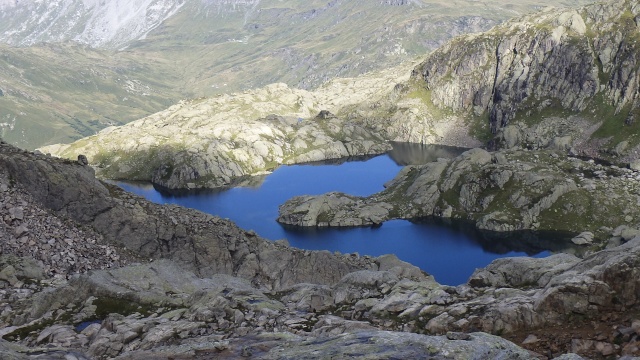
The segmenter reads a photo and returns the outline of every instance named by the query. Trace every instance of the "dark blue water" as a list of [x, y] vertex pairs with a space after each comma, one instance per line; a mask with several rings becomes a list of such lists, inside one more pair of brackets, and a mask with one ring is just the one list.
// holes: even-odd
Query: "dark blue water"
[[85, 321], [80, 323], [75, 326], [75, 331], [77, 332], [81, 332], [89, 326], [93, 324], [101, 324], [102, 322], [102, 320], [88, 320], [90, 321]]
[[502, 257], [533, 255], [539, 258], [550, 254], [538, 248], [529, 246], [518, 238], [496, 239], [459, 224], [455, 226], [428, 221], [416, 223], [402, 220], [388, 221], [378, 228], [326, 229], [297, 229], [285, 228], [275, 221], [278, 215], [278, 206], [294, 196], [305, 194], [312, 195], [335, 191], [364, 196], [383, 190], [383, 184], [393, 178], [404, 164], [431, 161], [436, 157], [453, 156], [462, 150], [437, 147], [420, 147], [397, 144], [394, 152], [364, 161], [351, 161], [338, 164], [282, 166], [266, 177], [261, 185], [254, 187], [238, 187], [223, 191], [174, 196], [156, 191], [150, 184], [116, 183], [121, 187], [157, 203], [173, 203], [230, 219], [244, 229], [253, 230], [261, 236], [273, 240], [286, 238], [292, 246], [312, 250], [326, 250], [375, 256], [392, 253], [433, 275], [441, 284], [456, 285], [464, 283], [476, 268], [484, 267], [494, 259]]

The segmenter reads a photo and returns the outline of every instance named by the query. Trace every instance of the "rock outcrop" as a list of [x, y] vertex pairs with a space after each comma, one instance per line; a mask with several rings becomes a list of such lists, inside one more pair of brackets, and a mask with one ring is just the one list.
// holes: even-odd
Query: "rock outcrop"
[[593, 156], [625, 158], [638, 158], [637, 141], [632, 141], [630, 135], [637, 133], [634, 120], [639, 106], [637, 95], [638, 83], [637, 63], [639, 48], [634, 40], [640, 8], [635, 1], [616, 1], [591, 5], [580, 9], [550, 9], [500, 25], [485, 33], [463, 36], [438, 49], [414, 70], [414, 78], [430, 91], [431, 100], [436, 107], [461, 112], [468, 116], [488, 119], [490, 132], [497, 135], [492, 144], [497, 147], [510, 147], [517, 146], [537, 148], [572, 146]]
[[291, 89], [283, 84], [274, 84], [261, 89], [203, 100], [183, 102], [164, 111], [125, 126], [109, 128], [90, 138], [68, 145], [59, 145], [42, 148], [43, 152], [76, 159], [79, 154], [85, 155], [92, 166], [96, 167], [99, 176], [110, 179], [144, 180], [169, 189], [210, 188], [233, 185], [244, 177], [264, 174], [282, 164], [301, 163], [383, 153], [391, 149], [390, 145], [375, 132], [357, 123], [346, 122], [332, 115], [336, 110], [362, 100], [380, 98], [407, 70], [407, 66], [382, 72], [377, 76], [363, 76], [355, 81], [335, 80], [316, 92]]
[[472, 149], [451, 160], [443, 159], [424, 165], [406, 167], [379, 193], [363, 198], [337, 193], [292, 198], [280, 207], [279, 222], [299, 226], [352, 226], [375, 225], [394, 218], [412, 219], [433, 216], [473, 221], [478, 229], [497, 231], [513, 231], [526, 229], [564, 231], [578, 233], [587, 230], [592, 231], [588, 241], [582, 241], [581, 245], [591, 244], [595, 234], [601, 241], [610, 236], [612, 229], [622, 225], [633, 227], [640, 225], [640, 214], [636, 210], [637, 199], [640, 194], [640, 173], [613, 165], [600, 165], [593, 161], [560, 155], [553, 151], [510, 150], [491, 153], [481, 149]]

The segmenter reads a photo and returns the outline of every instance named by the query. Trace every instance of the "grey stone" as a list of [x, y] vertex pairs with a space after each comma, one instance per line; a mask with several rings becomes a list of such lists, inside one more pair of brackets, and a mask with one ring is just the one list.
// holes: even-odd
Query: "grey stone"
[[592, 232], [583, 232], [571, 239], [572, 242], [577, 245], [590, 245], [593, 243], [594, 235]]
[[523, 345], [527, 345], [536, 343], [540, 340], [535, 335], [531, 334], [529, 335], [528, 335], [522, 343]]
[[26, 225], [20, 225], [14, 229], [14, 235], [16, 238], [20, 238], [29, 233], [29, 230]]
[[8, 282], [11, 286], [14, 286], [17, 282], [18, 284], [18, 279], [16, 276], [16, 272], [15, 268], [11, 265], [9, 265], [0, 270], [0, 280]]
[[21, 207], [14, 207], [9, 209], [9, 214], [11, 218], [11, 219], [22, 220], [24, 219], [24, 209]]
[[476, 270], [471, 276], [468, 283], [472, 286], [477, 287], [515, 287], [532, 286], [545, 287], [554, 276], [565, 271], [580, 261], [577, 257], [567, 254], [556, 254], [545, 258], [539, 259], [522, 257], [497, 259], [483, 269]]

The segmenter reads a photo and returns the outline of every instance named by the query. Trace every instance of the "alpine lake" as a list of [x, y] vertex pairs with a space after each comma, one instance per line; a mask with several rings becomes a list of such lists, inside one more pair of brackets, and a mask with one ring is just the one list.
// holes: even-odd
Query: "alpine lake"
[[169, 193], [157, 189], [148, 183], [114, 182], [120, 187], [156, 203], [181, 205], [234, 221], [241, 228], [255, 231], [258, 235], [271, 240], [286, 239], [291, 246], [309, 250], [325, 250], [374, 256], [393, 254], [432, 275], [442, 284], [455, 286], [466, 282], [475, 269], [485, 267], [496, 258], [522, 256], [545, 257], [556, 251], [567, 250], [559, 247], [566, 243], [566, 235], [534, 232], [494, 233], [476, 230], [472, 224], [461, 221], [432, 218], [413, 220], [393, 220], [376, 227], [334, 228], [300, 228], [284, 226], [276, 222], [279, 205], [297, 195], [317, 195], [337, 190], [351, 195], [366, 196], [384, 190], [383, 185], [394, 177], [403, 166], [424, 164], [442, 158], [453, 158], [467, 149], [446, 146], [393, 143], [393, 149], [385, 154], [369, 158], [346, 159], [309, 164], [281, 166], [268, 175], [252, 178], [242, 186], [225, 189], [178, 193]]

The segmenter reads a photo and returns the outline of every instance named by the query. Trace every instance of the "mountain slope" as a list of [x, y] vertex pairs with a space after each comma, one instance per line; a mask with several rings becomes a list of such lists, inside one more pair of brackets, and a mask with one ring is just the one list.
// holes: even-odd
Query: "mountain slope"
[[63, 42], [71, 40], [94, 47], [118, 48], [142, 37], [152, 29], [174, 14], [184, 5], [184, 1], [166, 0], [140, 0], [136, 1], [120, 0], [101, 1], [97, 0], [85, 0], [81, 1], [63, 0], [46, 1], [40, 0], [22, 1], [2, 0], [0, 4], [0, 41], [15, 46], [27, 46], [45, 42]]
[[[372, 70], [388, 68], [427, 53], [455, 35], [484, 30], [512, 16], [531, 11], [546, 2], [495, 0], [480, 2], [468, 0], [452, 3], [436, 0], [383, 2], [368, 0], [344, 1], [265, 0], [261, 1], [195, 0], [176, 1], [160, 0], [113, 1], [59, 0], [52, 2], [33, 0], [16, 2], [3, 0], [0, 4], [0, 41], [10, 45], [1, 51], [19, 57], [18, 61], [0, 64], [0, 89], [5, 95], [0, 111], [0, 122], [10, 124], [3, 127], [2, 136], [12, 143], [28, 148], [64, 141], [74, 140], [114, 123], [124, 123], [161, 110], [180, 100], [240, 91], [282, 81], [292, 87], [311, 89], [335, 77], [355, 76]], [[155, 99], [140, 98], [127, 105], [120, 100], [136, 98], [136, 94], [126, 95], [121, 80], [114, 72], [141, 83]], [[101, 83], [96, 97], [89, 96], [94, 89], [62, 79], [85, 71], [83, 81]], [[36, 69], [47, 69], [36, 78], [26, 81], [18, 74], [32, 72]], [[60, 98], [61, 109], [31, 98]], [[43, 42], [64, 45], [62, 52], [48, 51]], [[590, 0], [566, 0], [560, 4], [583, 4]], [[84, 70], [96, 68], [103, 73], [105, 66], [109, 68], [104, 76]], [[26, 97], [16, 96], [16, 92], [30, 94]]]
[[53, 142], [67, 142], [91, 135], [107, 126], [123, 124], [168, 106], [181, 95], [168, 85], [170, 78], [165, 75], [162, 83], [152, 79], [163, 77], [162, 73], [151, 63], [146, 64], [115, 56], [110, 56], [105, 52], [75, 45], [52, 44], [26, 48], [12, 48], [0, 44], [0, 137], [23, 148], [31, 148], [38, 144]]

